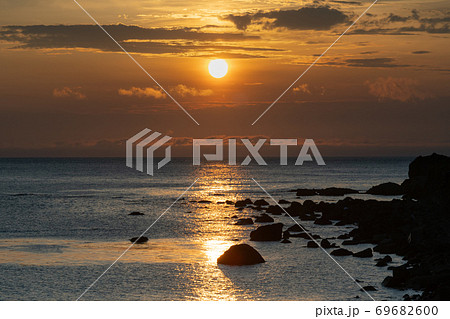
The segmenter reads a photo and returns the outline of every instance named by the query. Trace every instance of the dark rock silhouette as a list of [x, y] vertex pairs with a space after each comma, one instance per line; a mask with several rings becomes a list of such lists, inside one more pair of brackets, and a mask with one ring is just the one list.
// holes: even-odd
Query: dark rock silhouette
[[332, 223], [331, 221], [325, 218], [318, 218], [320, 219], [316, 219], [314, 223], [314, 224], [321, 225], [331, 225]]
[[291, 243], [291, 241], [285, 238], [285, 239], [282, 240], [281, 243]]
[[338, 256], [346, 256], [353, 255], [353, 253], [351, 251], [341, 248], [334, 250], [331, 252], [331, 255]]
[[277, 224], [266, 225], [258, 227], [258, 228], [250, 233], [250, 239], [253, 241], [280, 241], [282, 237], [282, 232], [283, 224], [281, 223], [275, 223]]
[[261, 216], [256, 217], [255, 222], [262, 223], [274, 222], [274, 219], [268, 215], [264, 213], [265, 214], [259, 215]]
[[373, 253], [371, 248], [368, 248], [353, 254], [354, 257], [365, 258], [373, 257]]
[[209, 201], [211, 200], [199, 200], [198, 203], [208, 204], [213, 202]]
[[251, 218], [241, 218], [240, 220], [239, 218], [235, 224], [236, 225], [252, 225], [253, 223], [253, 219]]
[[368, 291], [376, 291], [378, 290], [374, 287], [370, 285], [366, 286], [362, 287], [363, 288], [359, 290], [361, 291], [365, 291], [363, 290]]
[[143, 236], [139, 237], [134, 237], [129, 240], [133, 243], [134, 243], [138, 244], [147, 242], [149, 239], [147, 237]]
[[309, 248], [315, 248], [319, 247], [317, 243], [313, 241], [308, 241], [307, 246]]
[[268, 206], [269, 204], [268, 202], [263, 199], [259, 199], [261, 200], [256, 200], [254, 203], [255, 206]]
[[320, 244], [322, 248], [328, 249], [329, 248], [335, 248], [337, 247], [335, 243], [330, 243], [327, 239], [323, 239]]
[[267, 213], [274, 215], [282, 215], [284, 212], [282, 208], [277, 205], [271, 205], [266, 209], [266, 213]]
[[134, 216], [141, 216], [146, 214], [139, 212], [132, 212], [127, 215]]
[[301, 226], [300, 228], [300, 225], [296, 224], [292, 226], [287, 229], [288, 231], [293, 232], [303, 232], [303, 231], [307, 229], [303, 227], [303, 230]]
[[400, 185], [395, 183], [389, 182], [388, 183], [384, 183], [376, 186], [371, 187], [366, 193], [368, 194], [377, 195], [401, 195], [405, 194], [405, 188]]
[[278, 203], [281, 204], [289, 204], [290, 202], [286, 200], [282, 199], [281, 200], [280, 199]]
[[230, 200], [226, 200], [225, 203], [228, 205], [234, 205], [235, 203], [234, 202]]
[[227, 251], [226, 251], [217, 259], [217, 263], [220, 264], [240, 266], [243, 265], [252, 265], [260, 263], [264, 263], [265, 261], [261, 255], [254, 248], [249, 245], [245, 244], [232, 245]]

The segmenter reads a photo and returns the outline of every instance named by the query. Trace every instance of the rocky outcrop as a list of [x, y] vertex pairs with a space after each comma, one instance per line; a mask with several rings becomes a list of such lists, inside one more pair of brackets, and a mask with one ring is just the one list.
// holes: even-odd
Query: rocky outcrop
[[366, 193], [368, 194], [377, 195], [383, 195], [387, 196], [391, 195], [392, 196], [405, 194], [405, 189], [401, 185], [391, 182], [387, 182], [389, 183], [385, 183], [375, 186], [371, 187]]
[[252, 265], [266, 262], [264, 259], [254, 248], [247, 244], [239, 244], [232, 246], [226, 251], [217, 259], [217, 263], [220, 264], [237, 266], [248, 265]]
[[250, 239], [253, 241], [280, 241], [282, 237], [282, 232], [283, 224], [281, 223], [275, 223], [277, 224], [266, 225], [258, 227], [258, 228], [250, 233]]

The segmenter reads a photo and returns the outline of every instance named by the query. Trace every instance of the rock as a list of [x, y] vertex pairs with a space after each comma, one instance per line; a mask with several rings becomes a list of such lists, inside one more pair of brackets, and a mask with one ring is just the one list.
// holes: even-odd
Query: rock
[[363, 290], [368, 291], [376, 291], [378, 290], [374, 287], [370, 285], [366, 286], [362, 287], [363, 288], [359, 290], [361, 291], [365, 291]]
[[250, 233], [250, 240], [255, 241], [280, 241], [282, 237], [282, 232], [283, 224], [281, 223], [275, 223], [277, 224], [266, 225], [258, 227], [258, 228]]
[[405, 194], [405, 190], [404, 189], [401, 185], [395, 183], [389, 182], [387, 183], [383, 183], [379, 185], [371, 187], [366, 193], [368, 194], [377, 195], [393, 196], [397, 195], [401, 195]]
[[373, 257], [373, 253], [371, 248], [368, 248], [353, 254], [354, 257], [365, 258]]
[[375, 266], [378, 267], [384, 267], [388, 265], [386, 261], [384, 260], [379, 260], [376, 264]]
[[327, 249], [327, 248], [331, 248], [333, 247], [331, 243], [326, 239], [322, 239], [321, 244], [320, 242], [321, 247]]
[[130, 239], [131, 242], [137, 244], [144, 243], [148, 241], [148, 238], [144, 236], [140, 236], [142, 237], [134, 237]]
[[274, 222], [274, 219], [268, 215], [267, 214], [263, 214], [261, 215], [257, 217], [256, 216], [255, 222], [262, 223]]
[[331, 225], [332, 223], [331, 221], [325, 218], [319, 218], [314, 221], [314, 224], [321, 225]]
[[307, 229], [304, 228], [302, 230], [302, 227], [301, 227], [297, 224], [296, 224], [292, 226], [287, 229], [288, 231], [293, 232], [302, 232]]
[[245, 244], [240, 244], [236, 245], [233, 245], [218, 258], [217, 261], [218, 264], [233, 265], [252, 265], [266, 262], [263, 258], [254, 248], [249, 245]]
[[254, 203], [255, 206], [268, 206], [269, 204], [268, 202], [263, 199], [259, 199], [261, 200], [256, 200]]
[[317, 193], [322, 196], [343, 196], [349, 194], [357, 194], [360, 192], [359, 191], [348, 188], [343, 188], [329, 187], [331, 188], [320, 189], [322, 190], [317, 190]]
[[342, 242], [342, 245], [356, 245], [360, 243], [354, 240], [346, 240]]
[[144, 213], [138, 212], [132, 212], [127, 215], [134, 216], [140, 216], [144, 215]]
[[282, 215], [284, 212], [282, 208], [276, 205], [271, 205], [266, 209], [266, 213], [268, 213], [274, 215]]
[[193, 212], [191, 211], [188, 211], [184, 213], [188, 214], [191, 214]]
[[236, 225], [252, 225], [253, 223], [253, 219], [251, 218], [241, 218], [240, 220], [239, 218], [235, 224]]
[[296, 192], [296, 196], [313, 196], [317, 195], [317, 192], [313, 189], [297, 189]]
[[236, 215], [234, 215], [229, 218], [235, 219], [239, 217]]
[[199, 203], [206, 204], [213, 203], [211, 201], [207, 200], [201, 200], [199, 201], [197, 202]]
[[341, 248], [334, 250], [331, 252], [331, 255], [338, 256], [346, 256], [353, 255], [353, 253], [351, 251]]
[[244, 200], [238, 200], [237, 202], [236, 200], [235, 207], [240, 208], [242, 208], [248, 205], [247, 204]]
[[308, 241], [307, 246], [309, 248], [315, 248], [319, 247], [317, 243], [313, 241]]
[[223, 201], [217, 201], [216, 204], [225, 204], [225, 202]]
[[234, 202], [230, 200], [226, 200], [225, 203], [228, 205], [234, 205], [235, 203]]
[[291, 241], [287, 239], [284, 239], [280, 242], [283, 243], [291, 243]]
[[286, 200], [282, 199], [281, 200], [280, 199], [278, 203], [281, 204], [289, 204], [290, 202]]
[[343, 234], [341, 235], [340, 235], [336, 238], [339, 239], [349, 239], [350, 237], [350, 235], [348, 234]]

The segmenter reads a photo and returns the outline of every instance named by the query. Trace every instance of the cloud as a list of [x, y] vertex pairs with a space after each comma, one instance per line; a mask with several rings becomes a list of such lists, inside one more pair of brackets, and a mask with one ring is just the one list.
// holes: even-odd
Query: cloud
[[180, 84], [173, 88], [172, 87], [172, 91], [175, 92], [181, 96], [184, 97], [188, 95], [193, 96], [209, 96], [213, 94], [213, 91], [210, 89], [197, 89], [193, 87], [189, 87], [183, 84]]
[[[263, 52], [270, 51], [284, 51], [278, 49], [248, 45], [244, 41], [260, 40], [260, 36], [252, 36], [234, 32], [224, 33], [204, 32], [199, 28], [146, 28], [130, 25], [119, 24], [117, 25], [105, 25], [104, 27], [128, 52], [150, 54], [185, 54], [192, 56], [216, 55], [222, 52], [230, 54], [238, 54], [250, 56], [257, 55], [259, 51]], [[121, 52], [120, 48], [96, 25], [31, 25], [27, 26], [0, 26], [0, 40], [15, 44], [14, 49], [94, 49], [106, 52]], [[235, 43], [245, 43], [241, 46]]]
[[425, 54], [432, 53], [430, 51], [422, 50], [418, 51], [413, 51], [412, 54]]
[[404, 102], [416, 100], [423, 100], [432, 97], [432, 95], [424, 91], [417, 80], [409, 78], [397, 78], [389, 77], [385, 78], [381, 77], [376, 80], [372, 82], [370, 81], [366, 81], [366, 85], [368, 86], [370, 94], [377, 97], [381, 101], [388, 99], [393, 100]]
[[150, 87], [142, 88], [133, 87], [129, 89], [122, 89], [122, 88], [118, 90], [119, 95], [126, 96], [136, 96], [140, 98], [147, 97], [152, 97], [156, 99], [164, 99], [166, 98], [166, 94], [162, 91], [161, 90]]
[[364, 67], [381, 68], [379, 67], [385, 68], [402, 67], [406, 67], [410, 65], [395, 64], [395, 59], [391, 58], [368, 58], [366, 59], [346, 59], [345, 61], [347, 65], [347, 66], [354, 67]]
[[341, 11], [325, 6], [312, 7], [308, 6], [295, 10], [289, 10], [261, 11], [254, 13], [248, 13], [241, 15], [237, 15], [229, 14], [222, 19], [230, 21], [240, 30], [245, 30], [251, 23], [263, 24], [266, 29], [285, 28], [293, 30], [328, 30], [332, 27], [339, 24], [344, 23], [349, 21], [349, 17]]
[[305, 84], [302, 84], [296, 87], [294, 87], [293, 91], [295, 92], [308, 94], [310, 95], [312, 94], [307, 83], [303, 83]]
[[81, 87], [65, 87], [61, 88], [55, 88], [52, 93], [54, 97], [59, 98], [70, 98], [70, 97], [81, 100], [86, 99], [86, 95], [81, 92]]

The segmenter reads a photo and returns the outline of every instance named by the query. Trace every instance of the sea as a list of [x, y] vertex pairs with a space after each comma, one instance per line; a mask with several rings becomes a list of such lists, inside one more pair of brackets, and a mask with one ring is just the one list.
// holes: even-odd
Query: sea
[[[123, 158], [0, 158], [0, 300], [292, 300], [372, 300], [402, 300], [402, 295], [418, 293], [411, 290], [400, 290], [383, 287], [380, 282], [392, 272], [385, 267], [375, 267], [377, 252], [373, 258], [331, 257], [320, 248], [306, 248], [307, 239], [291, 238], [292, 243], [250, 241], [249, 235], [259, 224], [238, 226], [234, 217], [251, 217], [259, 214], [253, 209], [237, 210], [234, 206], [225, 204], [225, 200], [264, 199], [271, 204], [281, 199], [302, 202], [306, 199], [334, 202], [345, 197], [296, 197], [295, 188], [349, 187], [361, 191], [352, 198], [391, 200], [396, 197], [361, 194], [372, 186], [385, 182], [401, 183], [407, 176], [410, 158], [347, 158], [325, 158], [325, 167], [307, 161], [301, 166], [294, 166], [295, 159], [289, 159], [287, 166], [279, 165], [278, 158], [266, 159], [268, 165], [231, 165], [221, 162], [206, 162], [194, 167], [190, 158], [176, 158], [151, 176], [126, 166]], [[251, 266], [226, 266], [217, 264], [217, 258], [231, 246], [238, 243], [251, 244], [267, 262]], [[307, 221], [301, 221], [308, 231], [338, 244], [342, 242], [336, 236], [350, 232], [355, 226], [320, 226]], [[131, 245], [130, 238], [140, 236], [147, 228], [148, 243]], [[288, 216], [274, 216], [276, 222], [282, 222], [286, 228], [296, 223]], [[345, 247], [355, 252], [374, 245], [364, 244]], [[393, 266], [404, 264], [402, 257], [391, 255]], [[376, 288], [369, 295], [360, 289], [368, 284]], [[129, 216], [130, 212], [142, 212], [143, 216]]]

